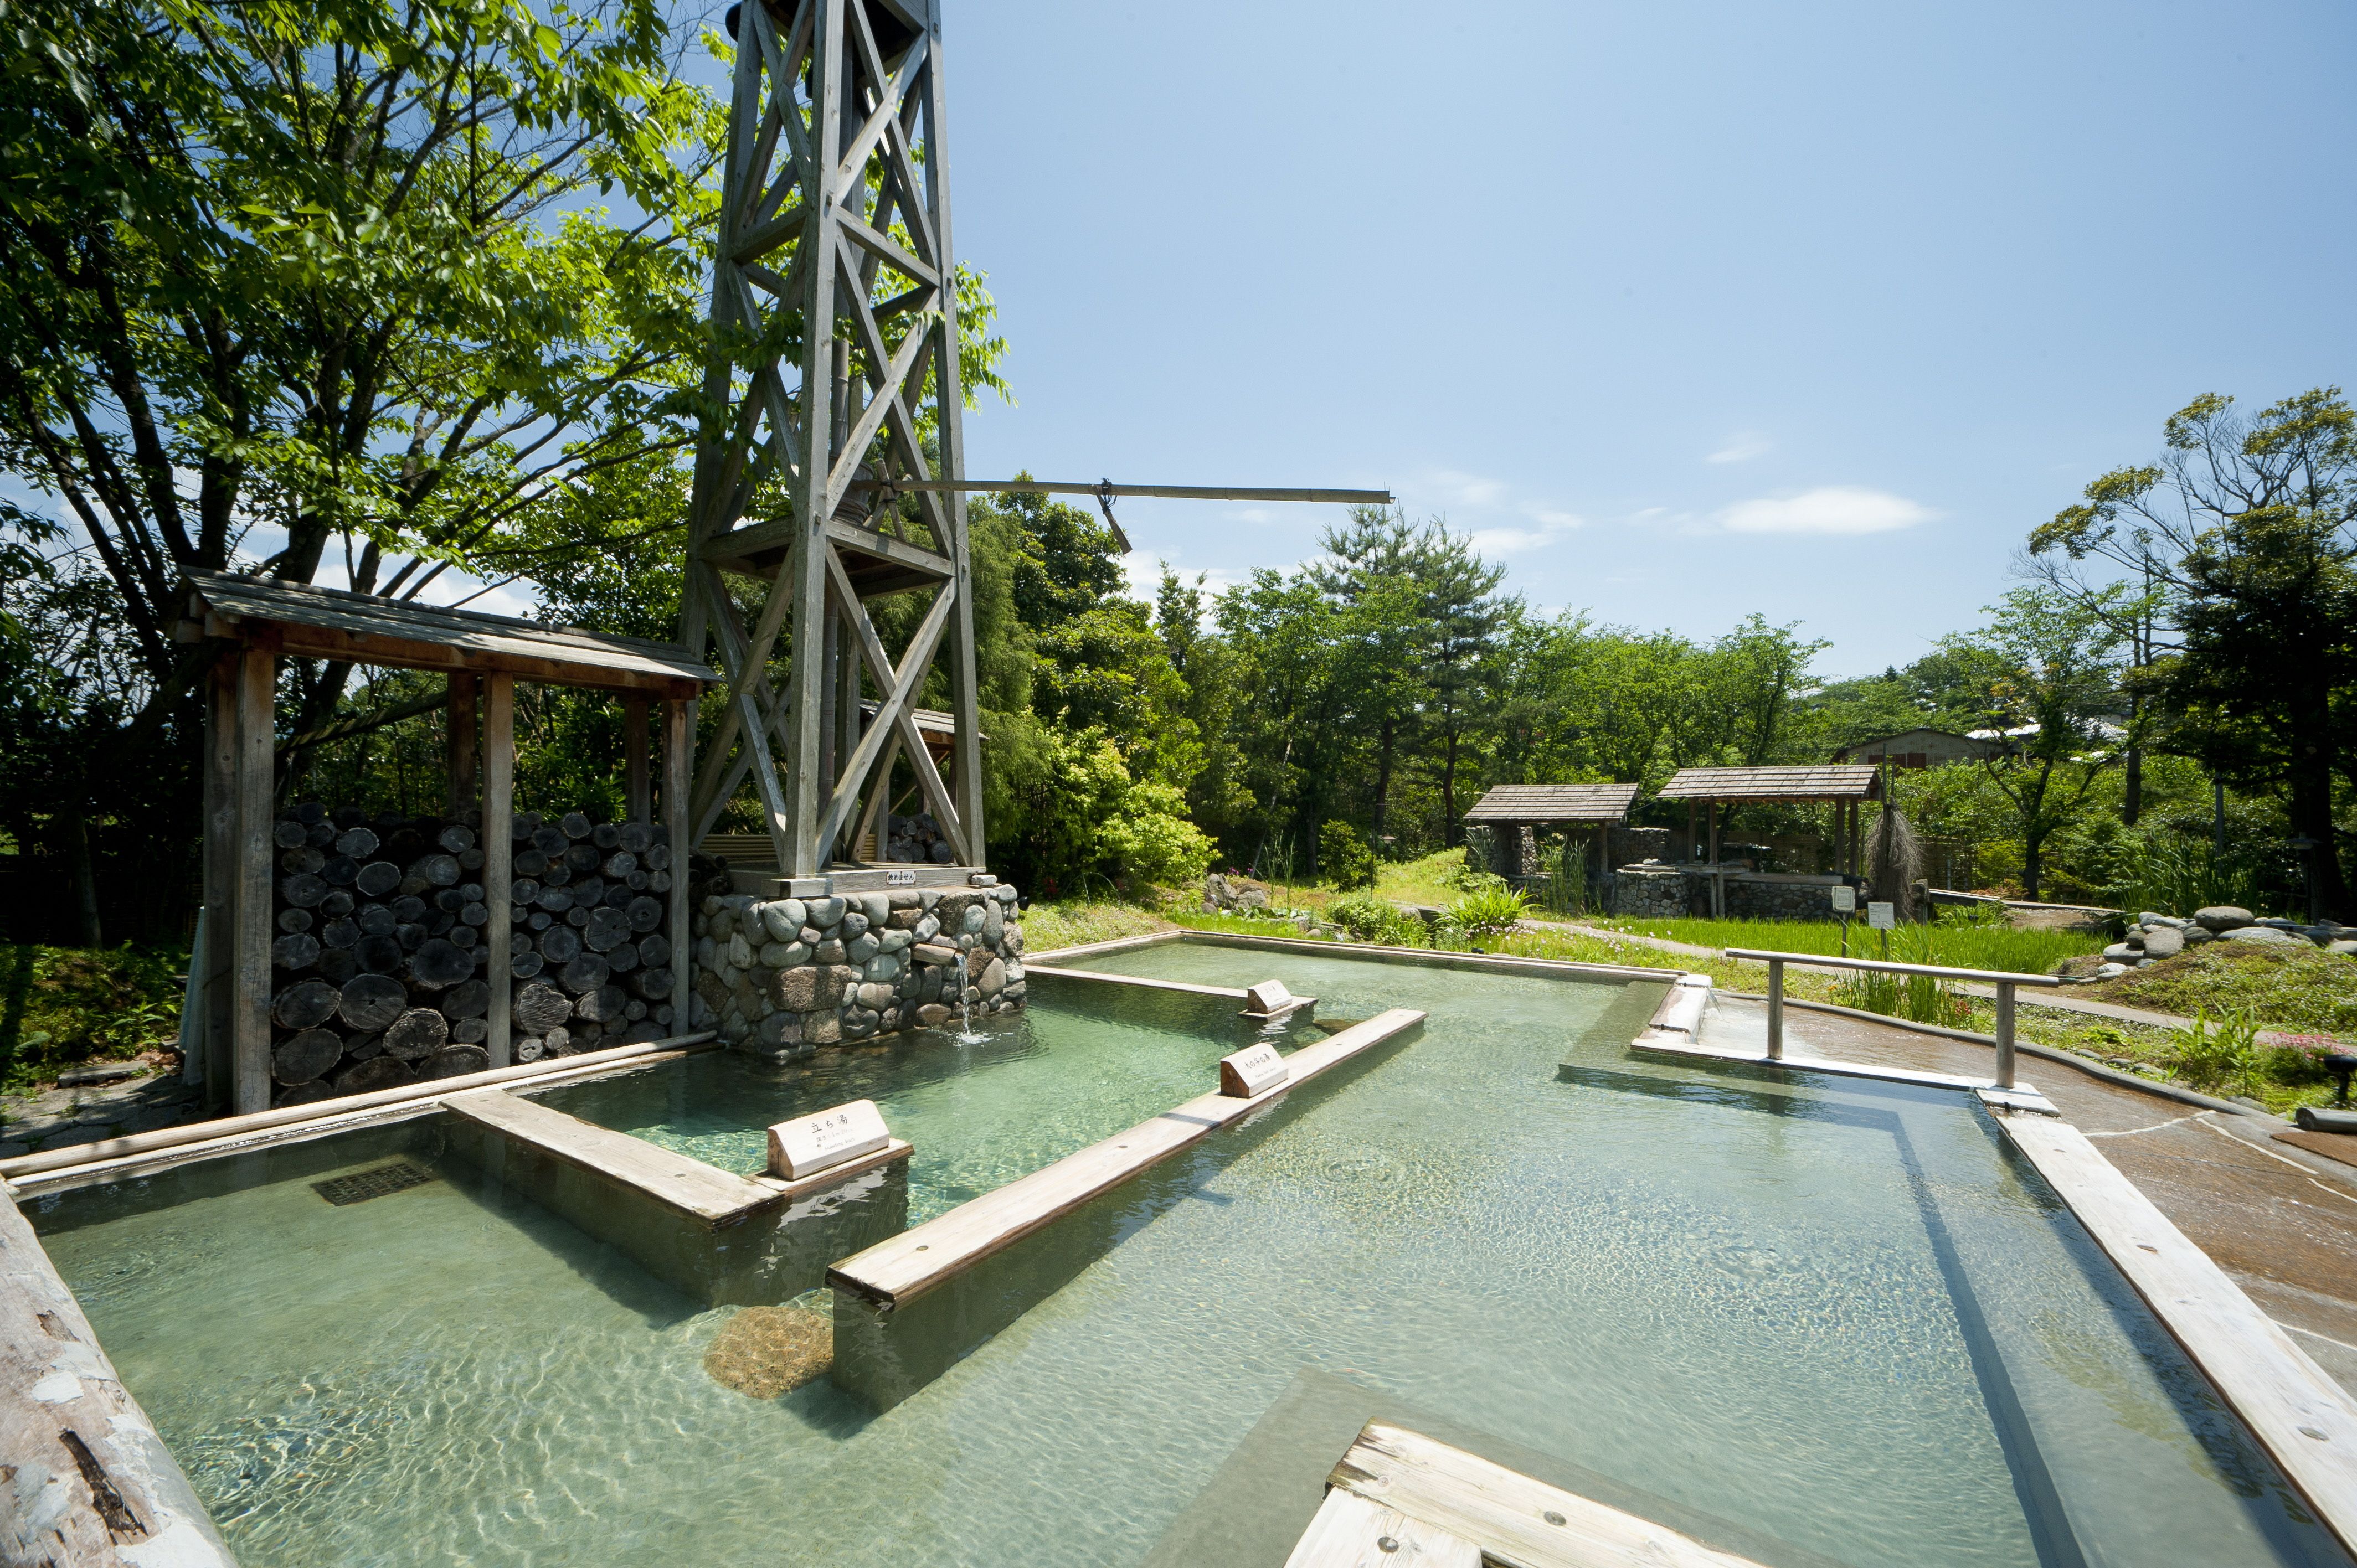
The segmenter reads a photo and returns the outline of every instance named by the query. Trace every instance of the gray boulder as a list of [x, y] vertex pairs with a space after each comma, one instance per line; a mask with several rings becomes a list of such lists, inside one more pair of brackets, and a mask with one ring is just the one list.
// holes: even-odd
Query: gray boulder
[[2273, 927], [2252, 925], [2220, 932], [2220, 938], [2223, 940], [2255, 945], [2287, 946], [2301, 943], [2302, 939]]
[[2248, 909], [2236, 907], [2205, 907], [2196, 911], [2193, 919], [2202, 927], [2213, 932], [2219, 932], [2252, 926], [2253, 917]]
[[2145, 930], [2143, 947], [2147, 957], [2158, 960], [2175, 956], [2183, 950], [2186, 936], [2179, 930], [2171, 927], [2157, 927]]
[[2110, 962], [2131, 963], [2137, 961], [2144, 955], [2136, 949], [2124, 942], [2109, 945], [2104, 950], [2104, 958]]

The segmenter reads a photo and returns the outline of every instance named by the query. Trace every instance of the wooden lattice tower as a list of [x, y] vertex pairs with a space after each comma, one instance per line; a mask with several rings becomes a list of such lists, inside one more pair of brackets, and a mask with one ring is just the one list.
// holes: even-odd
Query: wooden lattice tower
[[[907, 768], [954, 854], [958, 880], [982, 865], [984, 825], [965, 500], [952, 489], [914, 489], [915, 525], [876, 505], [877, 482], [956, 480], [964, 467], [938, 0], [748, 0], [731, 18], [738, 47], [711, 310], [726, 349], [709, 367], [705, 392], [728, 417], [709, 426], [697, 456], [681, 641], [726, 674], [727, 705], [695, 780], [693, 823], [699, 843], [750, 774], [785, 877], [822, 877], [882, 829], [896, 763]], [[946, 660], [953, 727], [948, 787], [917, 726], [912, 705], [937, 658]], [[867, 608], [871, 600], [903, 592], [931, 596], [899, 657], [888, 654]], [[741, 616], [724, 574], [767, 584], [758, 612]], [[781, 683], [768, 673], [782, 636], [791, 671]]]

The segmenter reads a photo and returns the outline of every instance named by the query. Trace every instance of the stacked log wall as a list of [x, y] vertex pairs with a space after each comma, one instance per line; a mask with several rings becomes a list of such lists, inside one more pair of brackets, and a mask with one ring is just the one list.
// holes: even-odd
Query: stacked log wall
[[514, 815], [510, 973], [490, 977], [485, 931], [492, 916], [482, 882], [479, 813], [463, 819], [378, 817], [306, 803], [277, 822], [272, 1011], [274, 1104], [296, 1104], [486, 1069], [491, 985], [511, 987], [511, 1060], [531, 1061], [604, 1046], [664, 1037], [675, 1014], [667, 914], [672, 871], [667, 840], [649, 823], [598, 822], [583, 812]]

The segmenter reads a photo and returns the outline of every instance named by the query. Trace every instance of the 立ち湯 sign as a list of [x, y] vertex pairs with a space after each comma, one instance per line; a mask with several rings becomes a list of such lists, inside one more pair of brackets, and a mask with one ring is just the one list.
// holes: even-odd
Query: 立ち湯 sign
[[1232, 1098], [1251, 1098], [1286, 1080], [1288, 1069], [1272, 1044], [1261, 1043], [1222, 1058], [1220, 1064], [1221, 1094]]
[[1857, 905], [1856, 889], [1846, 886], [1830, 887], [1831, 907], [1834, 911], [1846, 914], [1855, 911]]
[[768, 1131], [770, 1174], [796, 1180], [886, 1147], [891, 1138], [875, 1102], [862, 1099], [770, 1126]]
[[1889, 930], [1895, 928], [1895, 907], [1893, 903], [1885, 901], [1870, 901], [1867, 906], [1867, 924], [1871, 929]]

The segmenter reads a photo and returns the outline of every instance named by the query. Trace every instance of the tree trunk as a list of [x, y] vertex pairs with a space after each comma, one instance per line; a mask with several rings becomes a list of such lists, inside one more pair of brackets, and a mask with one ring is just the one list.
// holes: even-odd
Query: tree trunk
[[2289, 778], [2288, 820], [2294, 832], [2314, 842], [2307, 854], [2310, 889], [2311, 914], [2341, 920], [2351, 912], [2348, 890], [2341, 871], [2331, 807], [2332, 785], [2330, 752], [2313, 730], [2294, 740]]
[[2123, 824], [2134, 828], [2138, 822], [2141, 815], [2142, 747], [2131, 746], [2126, 756], [2122, 819]]
[[1458, 757], [1458, 739], [1453, 725], [1448, 731], [1444, 752], [1444, 765], [1442, 778], [1442, 800], [1444, 815], [1444, 847], [1455, 847], [1464, 841], [1456, 804], [1454, 782]]
[[81, 946], [95, 948], [103, 944], [93, 860], [85, 813], [80, 801], [70, 804], [59, 814], [59, 828], [73, 888], [77, 940]]
[[1382, 842], [1386, 832], [1388, 791], [1393, 769], [1396, 726], [1395, 721], [1387, 717], [1382, 724], [1379, 738], [1378, 767], [1374, 789], [1372, 838], [1379, 854]]
[[2041, 865], [2043, 834], [2025, 837], [2024, 847], [2023, 875], [2025, 897], [2028, 900], [2036, 901], [2040, 898]]

